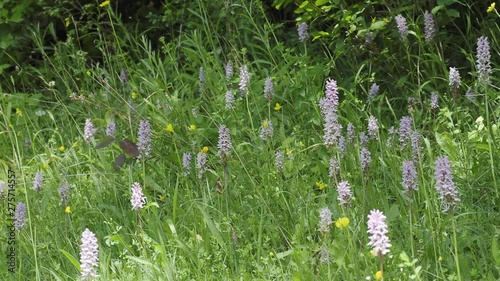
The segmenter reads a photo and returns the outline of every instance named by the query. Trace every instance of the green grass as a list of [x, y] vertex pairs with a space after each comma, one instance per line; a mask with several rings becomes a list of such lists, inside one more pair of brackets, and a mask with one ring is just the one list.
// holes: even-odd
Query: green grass
[[[498, 280], [500, 276], [499, 224], [499, 107], [498, 27], [461, 31], [470, 48], [448, 53], [452, 45], [441, 30], [431, 45], [424, 43], [421, 19], [411, 22], [409, 43], [400, 42], [395, 24], [388, 22], [378, 46], [367, 48], [357, 45], [336, 46], [325, 38], [301, 43], [293, 30], [271, 22], [260, 3], [254, 1], [233, 3], [216, 13], [228, 13], [226, 22], [211, 14], [213, 7], [196, 0], [197, 8], [187, 12], [196, 19], [173, 40], [150, 41], [147, 37], [128, 31], [109, 7], [81, 28], [97, 25], [93, 32], [101, 61], [92, 60], [78, 45], [78, 35], [58, 44], [55, 53], [45, 53], [42, 30], [33, 26], [33, 41], [44, 59], [40, 65], [19, 71], [28, 78], [21, 84], [5, 82], [0, 99], [0, 146], [2, 150], [0, 178], [6, 182], [9, 168], [15, 172], [17, 183], [14, 201], [27, 203], [27, 225], [16, 233], [16, 273], [9, 273], [6, 262], [0, 265], [1, 280], [79, 280], [81, 234], [86, 227], [96, 234], [99, 242], [99, 280], [364, 280], [375, 275], [383, 263], [384, 280]], [[379, 139], [367, 142], [372, 161], [366, 171], [360, 170], [360, 140], [349, 141], [344, 156], [338, 148], [323, 146], [323, 120], [318, 103], [324, 92], [327, 77], [337, 81], [340, 95], [339, 120], [345, 130], [348, 123], [354, 124], [356, 134], [366, 131], [369, 116], [374, 115], [379, 122]], [[397, 130], [402, 116], [412, 116], [414, 129], [422, 133], [421, 152], [414, 160], [417, 168], [419, 190], [410, 197], [403, 192], [401, 164], [413, 158], [411, 145], [401, 150], [397, 133], [392, 146], [386, 145], [391, 125]], [[127, 157], [121, 169], [115, 170], [112, 164], [122, 151], [117, 142], [101, 149], [94, 148], [105, 136], [106, 126], [113, 118], [117, 125], [116, 141], [127, 139], [137, 144], [139, 121], [149, 120], [153, 138], [151, 156], [145, 159]], [[443, 214], [435, 187], [434, 166], [438, 156], [448, 156], [461, 201], [456, 211]], [[372, 256], [367, 233], [367, 214], [375, 208], [387, 215], [391, 251], [381, 259]], [[479, 85], [475, 69], [475, 40], [482, 35], [489, 37], [493, 70], [489, 85]], [[346, 216], [350, 221], [348, 228], [340, 229], [333, 224], [329, 233], [319, 232], [319, 211], [328, 206], [335, 220]], [[233, 148], [224, 165], [217, 152], [218, 130], [222, 123], [229, 127]], [[341, 181], [349, 181], [355, 198], [349, 208], [338, 205], [336, 186]], [[147, 198], [146, 207], [135, 213], [130, 203], [132, 183], [139, 181]], [[448, 69], [458, 66], [463, 80], [457, 98], [451, 96], [448, 83]], [[202, 147], [208, 147], [208, 169], [201, 179], [193, 163]], [[248, 92], [239, 95], [239, 66], [247, 65], [251, 74]], [[275, 130], [272, 139], [260, 140], [259, 129], [263, 120], [270, 119]], [[90, 118], [98, 130], [90, 144], [83, 141], [85, 119]], [[269, 76], [274, 83], [274, 97], [270, 102], [264, 98], [264, 81]], [[72, 186], [67, 205], [61, 203], [58, 189], [63, 182]], [[193, 159], [189, 176], [182, 167], [182, 153], [191, 151]], [[329, 161], [333, 157], [341, 164], [338, 177], [329, 178]], [[44, 173], [43, 189], [38, 193], [32, 189], [35, 172]], [[382, 86], [378, 97], [367, 103], [368, 90], [373, 82]], [[236, 98], [234, 111], [225, 108], [225, 92], [232, 91]], [[8, 227], [0, 235], [3, 258], [7, 254]], [[439, 110], [430, 110], [430, 92], [439, 94]], [[10, 218], [7, 209], [9, 196], [2, 196], [2, 222]], [[276, 150], [284, 154], [284, 168], [280, 172], [275, 165]], [[235, 74], [227, 81], [223, 66], [231, 60]], [[205, 72], [204, 92], [199, 91], [198, 71], [202, 66]], [[322, 248], [330, 253], [330, 263], [320, 262]], [[462, 65], [448, 65], [450, 56], [460, 56]], [[122, 84], [119, 79], [121, 69], [128, 71], [128, 83]], [[477, 94], [471, 102], [464, 95], [469, 87]], [[316, 182], [327, 184], [321, 191]], [[416, 102], [408, 104], [407, 97], [413, 97]], [[171, 123], [173, 132], [164, 129]]]

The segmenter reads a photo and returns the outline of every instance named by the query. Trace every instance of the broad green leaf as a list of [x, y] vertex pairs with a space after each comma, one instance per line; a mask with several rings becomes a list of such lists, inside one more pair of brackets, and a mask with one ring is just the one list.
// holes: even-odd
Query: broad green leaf
[[79, 272], [80, 270], [80, 264], [76, 258], [74, 257], [68, 252], [64, 250], [60, 249], [60, 250], [64, 255], [75, 267]]
[[299, 7], [299, 8], [303, 9], [307, 7], [307, 6], [311, 6], [310, 5], [309, 1], [304, 1]]
[[115, 110], [116, 111], [114, 108], [110, 108], [105, 114], [105, 119], [107, 123], [111, 122], [111, 119], [112, 121], [115, 114]]
[[500, 267], [500, 251], [498, 247], [498, 236], [494, 236], [492, 240], [491, 248], [493, 259], [498, 267], [499, 265]]
[[317, 32], [312, 32], [311, 34], [313, 37], [313, 39], [317, 39], [323, 37], [328, 37], [329, 35], [329, 33], [324, 31], [315, 31]]
[[377, 30], [381, 29], [385, 27], [387, 23], [385, 21], [381, 20], [382, 21], [377, 21], [371, 24], [370, 29], [373, 30]]
[[278, 259], [282, 259], [287, 256], [291, 254], [292, 252], [293, 254], [293, 249], [289, 250], [288, 250], [284, 252], [277, 253], [276, 256]]
[[447, 12], [448, 16], [456, 18], [459, 18], [460, 16], [460, 12], [454, 9], [451, 9], [447, 10]]
[[406, 252], [402, 251], [404, 252], [401, 252], [399, 257], [400, 257], [401, 260], [405, 262], [409, 262], [410, 258], [409, 260], [409, 257]]
[[398, 205], [394, 204], [389, 210], [386, 214], [387, 220], [390, 221], [398, 217], [399, 215], [399, 210]]
[[125, 257], [128, 258], [128, 259], [136, 262], [140, 264], [148, 266], [155, 269], [157, 272], [161, 272], [160, 268], [159, 268], [150, 261], [145, 259], [129, 255]]
[[315, 5], [319, 7], [327, 3], [329, 3], [329, 0], [316, 0]]
[[444, 7], [440, 5], [435, 7], [431, 10], [431, 13], [434, 15], [436, 15], [437, 12], [443, 8]]
[[171, 219], [167, 219], [166, 221], [170, 229], [172, 234], [176, 237], [177, 237], [177, 232], [174, 224], [172, 220]]
[[209, 230], [218, 243], [220, 247], [224, 247], [224, 240], [222, 237], [222, 235], [219, 230], [216, 226], [211, 217], [202, 206], [197, 206], [203, 216], [203, 218]]

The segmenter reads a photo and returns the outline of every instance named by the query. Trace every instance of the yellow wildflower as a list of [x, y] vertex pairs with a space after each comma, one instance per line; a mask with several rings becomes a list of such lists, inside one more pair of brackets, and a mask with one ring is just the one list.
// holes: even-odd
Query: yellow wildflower
[[347, 228], [350, 222], [349, 218], [345, 217], [341, 217], [343, 218], [339, 218], [335, 223], [336, 227], [342, 229], [343, 229]]
[[48, 169], [49, 166], [48, 163], [45, 163], [43, 166], [43, 167], [45, 170]]
[[442, 262], [443, 260], [442, 256], [439, 256], [438, 261], [438, 262]]
[[209, 148], [206, 146], [202, 148], [201, 153], [206, 154], [208, 152]]
[[272, 252], [269, 252], [269, 256], [272, 257], [274, 256], [274, 252], [270, 251]]
[[377, 280], [381, 280], [383, 276], [383, 275], [382, 271], [377, 271], [375, 274], [375, 279]]
[[286, 150], [286, 154], [289, 158], [292, 154], [292, 150], [287, 148]]
[[79, 145], [80, 144], [79, 141], [75, 141], [77, 142], [73, 143], [72, 147], [75, 148], [77, 148]]
[[65, 147], [64, 146], [60, 146], [59, 149], [60, 152], [64, 152], [65, 151]]
[[132, 92], [131, 95], [132, 99], [136, 99], [137, 97], [137, 93], [136, 92]]
[[163, 195], [159, 195], [159, 200], [163, 201], [164, 200], [164, 196]]
[[316, 182], [315, 184], [318, 188], [320, 190], [324, 190], [327, 186], [326, 184], [321, 181]]
[[103, 7], [107, 6], [111, 3], [109, 2], [111, 1], [107, 0], [103, 2], [98, 6]]
[[262, 125], [264, 128], [268, 128], [269, 126], [269, 122], [266, 120], [264, 120], [262, 124]]
[[193, 124], [189, 126], [189, 130], [191, 131], [195, 131], [196, 130], [196, 126]]
[[174, 131], [173, 125], [169, 123], [166, 127], [165, 130], [168, 132], [173, 133]]
[[70, 23], [70, 18], [68, 17], [66, 18], [65, 19], [65, 26], [68, 27], [69, 27]]
[[278, 103], [277, 102], [274, 108], [274, 110], [278, 111], [283, 107]]
[[71, 210], [70, 206], [68, 206], [65, 208], [65, 212], [68, 214], [72, 213], [71, 212]]
[[496, 9], [495, 7], [496, 3], [494, 2], [487, 8], [487, 12], [490, 13], [494, 12]]
[[18, 117], [23, 117], [23, 115], [22, 111], [18, 108], [16, 108], [16, 115], [20, 116]]
[[375, 23], [376, 21], [376, 17], [372, 17], [372, 23]]
[[86, 70], [86, 75], [89, 76], [91, 76], [91, 72], [88, 70], [87, 72]]

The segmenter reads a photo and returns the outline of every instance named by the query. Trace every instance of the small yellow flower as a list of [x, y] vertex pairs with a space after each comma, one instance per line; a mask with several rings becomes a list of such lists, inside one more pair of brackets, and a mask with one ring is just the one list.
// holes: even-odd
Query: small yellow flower
[[87, 72], [86, 70], [86, 75], [89, 76], [91, 76], [91, 72], [88, 70]]
[[262, 124], [262, 125], [264, 128], [268, 128], [269, 126], [269, 122], [266, 120], [264, 120]]
[[163, 195], [159, 195], [159, 200], [163, 201], [164, 200], [164, 196]]
[[490, 13], [494, 12], [496, 9], [495, 7], [496, 3], [494, 2], [487, 8], [487, 12]]
[[64, 146], [60, 146], [59, 149], [60, 152], [64, 152], [65, 151], [65, 147]]
[[131, 95], [132, 99], [136, 99], [137, 97], [137, 93], [136, 92], [132, 92]]
[[277, 102], [274, 108], [274, 110], [278, 111], [283, 107], [278, 103]]
[[289, 158], [292, 154], [292, 150], [287, 148], [286, 150], [286, 154]]
[[75, 148], [76, 148], [80, 145], [79, 141], [75, 141], [77, 142], [73, 143], [72, 147]]
[[274, 252], [270, 251], [272, 252], [269, 252], [269, 256], [272, 257], [274, 256]]
[[23, 115], [22, 111], [18, 108], [16, 108], [16, 115], [20, 116], [18, 117], [23, 117]]
[[70, 206], [68, 206], [65, 208], [65, 212], [68, 214], [72, 213], [71, 212], [71, 210]]
[[166, 127], [165, 130], [168, 132], [173, 133], [174, 131], [173, 125], [169, 123]]
[[321, 181], [316, 182], [315, 184], [318, 188], [320, 190], [324, 190], [327, 186], [326, 184]]
[[439, 256], [438, 261], [438, 262], [442, 262], [443, 260], [442, 256]]
[[65, 26], [68, 27], [69, 27], [70, 23], [70, 18], [68, 17], [66, 18], [65, 19]]
[[372, 23], [375, 23], [376, 21], [376, 17], [373, 17], [372, 19]]
[[193, 124], [189, 126], [189, 130], [191, 131], [195, 131], [196, 130], [196, 126]]
[[103, 7], [108, 6], [110, 3], [110, 1], [108, 0], [103, 2], [98, 6]]
[[336, 227], [342, 229], [343, 229], [347, 228], [350, 222], [349, 218], [345, 217], [341, 217], [343, 218], [339, 218], [335, 223]]
[[201, 153], [206, 154], [208, 151], [209, 149], [206, 145], [205, 148], [204, 146], [200, 152]]
[[375, 274], [375, 279], [377, 280], [381, 280], [383, 276], [383, 275], [382, 271], [377, 271]]
[[48, 163], [46, 163], [43, 165], [43, 169], [47, 170], [49, 166]]

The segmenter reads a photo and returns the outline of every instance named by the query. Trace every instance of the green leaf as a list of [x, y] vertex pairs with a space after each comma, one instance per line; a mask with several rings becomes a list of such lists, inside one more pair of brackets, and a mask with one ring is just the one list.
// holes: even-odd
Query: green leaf
[[431, 10], [431, 13], [434, 15], [436, 15], [437, 12], [443, 8], [444, 7], [440, 5], [435, 7]]
[[409, 262], [409, 257], [406, 252], [402, 251], [404, 252], [401, 252], [399, 257], [400, 257], [401, 260], [405, 262]]
[[224, 247], [224, 240], [220, 231], [210, 216], [203, 207], [202, 207], [198, 205], [198, 208], [202, 214], [206, 225], [213, 236], [218, 243], [220, 247]]
[[160, 268], [155, 265], [148, 260], [141, 258], [129, 255], [125, 257], [129, 259], [129, 260], [134, 261], [139, 264], [145, 265], [152, 268], [156, 270], [156, 272], [161, 272]]
[[319, 7], [329, 2], [329, 0], [316, 0], [315, 5]]
[[399, 211], [398, 204], [397, 206], [396, 204], [392, 206], [386, 214], [387, 220], [390, 221], [398, 217], [399, 215]]
[[129, 156], [134, 157], [138, 157], [139, 155], [139, 151], [136, 144], [128, 140], [123, 140], [119, 142], [119, 145], [123, 152]]
[[276, 256], [278, 259], [282, 259], [287, 256], [291, 254], [292, 252], [293, 254], [293, 249], [289, 250], [288, 250], [284, 252], [277, 253]]
[[315, 31], [317, 32], [312, 32], [311, 34], [313, 37], [313, 39], [317, 39], [323, 37], [328, 37], [330, 34], [328, 32], [322, 31]]
[[494, 260], [497, 266], [500, 266], [500, 251], [498, 247], [498, 236], [494, 236], [492, 240], [491, 248], [493, 260]]
[[456, 18], [459, 18], [460, 17], [460, 13], [456, 10], [454, 9], [451, 9], [447, 10], [447, 12], [448, 16]]
[[108, 146], [113, 143], [114, 139], [112, 136], [106, 136], [97, 144], [95, 148], [98, 149], [100, 149]]
[[115, 113], [116, 110], [114, 108], [110, 108], [105, 114], [105, 119], [107, 123], [108, 121], [108, 123], [112, 121], [114, 117]]
[[307, 7], [309, 5], [310, 5], [309, 1], [305, 1], [298, 7], [302, 9], [303, 9]]
[[385, 21], [381, 20], [382, 21], [377, 21], [371, 24], [370, 29], [373, 30], [377, 30], [381, 29], [385, 27], [387, 23]]
[[75, 267], [79, 272], [80, 270], [80, 264], [76, 258], [74, 257], [68, 252], [64, 250], [60, 249], [60, 250], [64, 255]]
[[437, 3], [438, 5], [442, 6], [446, 6], [457, 2], [457, 0], [438, 0]]

